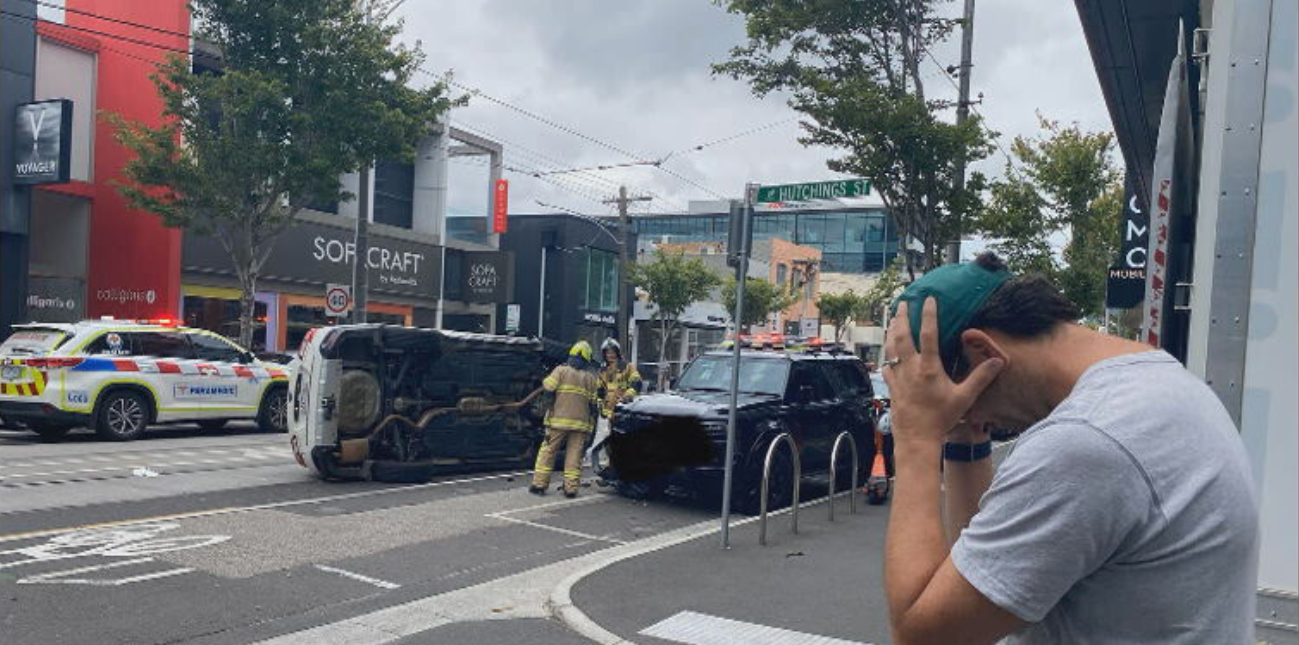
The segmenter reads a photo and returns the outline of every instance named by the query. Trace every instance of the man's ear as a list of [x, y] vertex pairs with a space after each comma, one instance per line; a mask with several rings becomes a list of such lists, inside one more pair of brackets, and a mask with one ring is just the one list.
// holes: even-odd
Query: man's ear
[[1010, 364], [1009, 356], [1001, 345], [991, 336], [982, 330], [974, 329], [967, 329], [961, 333], [962, 350], [964, 357], [971, 369], [985, 361], [995, 358], [1003, 359], [1006, 366]]

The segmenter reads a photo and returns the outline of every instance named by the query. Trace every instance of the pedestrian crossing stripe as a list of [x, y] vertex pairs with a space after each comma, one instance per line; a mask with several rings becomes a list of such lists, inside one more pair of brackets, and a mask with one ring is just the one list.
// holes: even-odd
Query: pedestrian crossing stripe
[[732, 645], [739, 642], [748, 645], [868, 645], [864, 643], [806, 633], [764, 625], [728, 619], [690, 611], [683, 611], [643, 630], [639, 634], [687, 645]]

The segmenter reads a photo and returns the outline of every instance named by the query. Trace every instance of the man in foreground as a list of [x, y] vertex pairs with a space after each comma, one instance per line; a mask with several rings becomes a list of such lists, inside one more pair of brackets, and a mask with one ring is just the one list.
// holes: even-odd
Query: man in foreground
[[[1257, 506], [1244, 449], [1230, 417], [1210, 390], [1166, 353], [1077, 325], [1077, 311], [1042, 277], [1011, 277], [994, 254], [984, 254], [974, 263], [942, 267], [914, 282], [898, 300], [886, 343], [883, 371], [891, 391], [897, 477], [886, 547], [886, 582], [894, 638], [899, 645], [991, 643], [1011, 634], [1018, 643], [1252, 643], [1257, 539]], [[987, 426], [1025, 430], [993, 476]]]

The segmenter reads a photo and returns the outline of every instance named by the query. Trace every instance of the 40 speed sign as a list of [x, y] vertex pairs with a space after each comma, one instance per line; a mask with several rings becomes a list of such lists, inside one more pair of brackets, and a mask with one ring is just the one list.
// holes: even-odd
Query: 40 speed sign
[[326, 315], [332, 317], [342, 317], [347, 315], [352, 305], [352, 294], [350, 285], [336, 284], [328, 284], [326, 289], [325, 302]]

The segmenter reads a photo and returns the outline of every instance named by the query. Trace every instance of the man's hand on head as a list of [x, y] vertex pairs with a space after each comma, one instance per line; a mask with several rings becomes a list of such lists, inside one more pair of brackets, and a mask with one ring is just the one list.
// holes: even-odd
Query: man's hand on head
[[949, 431], [958, 425], [979, 395], [995, 380], [1003, 365], [1001, 358], [983, 361], [959, 383], [953, 382], [944, 369], [940, 355], [937, 302], [933, 297], [925, 300], [922, 321], [920, 351], [913, 343], [907, 302], [901, 303], [889, 326], [885, 346], [886, 360], [882, 371], [891, 395], [892, 421], [896, 441], [944, 442]]

